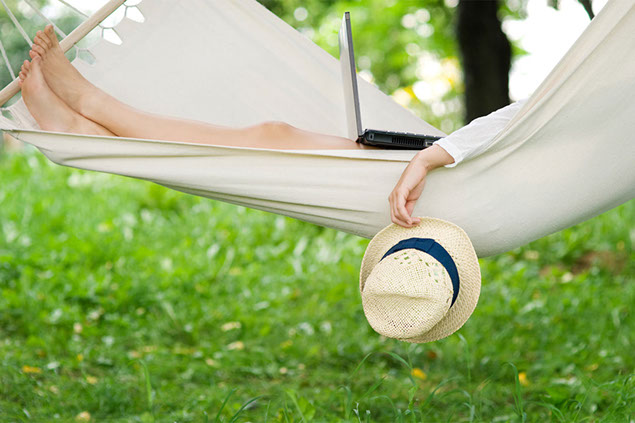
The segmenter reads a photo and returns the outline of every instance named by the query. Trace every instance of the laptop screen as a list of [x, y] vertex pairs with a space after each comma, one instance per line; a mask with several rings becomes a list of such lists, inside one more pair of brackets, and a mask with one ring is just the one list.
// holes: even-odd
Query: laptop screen
[[345, 12], [339, 32], [339, 46], [342, 83], [344, 95], [346, 113], [348, 132], [348, 138], [355, 139], [362, 135], [362, 130], [358, 92], [357, 77], [355, 65], [349, 12]]

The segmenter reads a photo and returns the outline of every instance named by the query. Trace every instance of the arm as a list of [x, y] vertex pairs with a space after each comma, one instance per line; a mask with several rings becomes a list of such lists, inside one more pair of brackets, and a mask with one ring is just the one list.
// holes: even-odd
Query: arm
[[407, 166], [389, 197], [391, 212], [391, 218], [393, 222], [405, 227], [412, 227], [417, 225], [421, 221], [417, 218], [411, 217], [416, 202], [420, 196], [424, 186], [427, 173], [439, 167], [453, 164], [455, 160], [446, 150], [436, 144], [418, 152]]
[[501, 131], [524, 104], [527, 100], [522, 100], [511, 104], [488, 115], [474, 120], [469, 124], [436, 142], [432, 147], [422, 150], [415, 155], [404, 171], [395, 187], [389, 196], [391, 215], [391, 220], [395, 223], [408, 228], [418, 225], [420, 219], [412, 217], [413, 209], [423, 190], [427, 173], [441, 166], [453, 167], [462, 161], [476, 156], [487, 150], [491, 145], [497, 134]]

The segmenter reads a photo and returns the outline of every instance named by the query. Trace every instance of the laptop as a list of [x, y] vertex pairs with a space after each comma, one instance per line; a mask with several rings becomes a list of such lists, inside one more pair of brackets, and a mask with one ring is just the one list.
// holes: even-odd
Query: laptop
[[345, 12], [339, 32], [339, 46], [342, 77], [349, 137], [354, 138], [360, 143], [377, 147], [420, 150], [432, 146], [434, 142], [442, 137], [404, 132], [397, 132], [369, 129], [363, 129], [361, 118], [355, 62], [349, 11]]

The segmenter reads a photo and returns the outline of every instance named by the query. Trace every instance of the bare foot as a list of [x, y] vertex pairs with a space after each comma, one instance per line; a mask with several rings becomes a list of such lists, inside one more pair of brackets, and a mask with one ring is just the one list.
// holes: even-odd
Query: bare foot
[[53, 26], [49, 24], [45, 27], [44, 31], [38, 31], [34, 39], [34, 43], [30, 52], [31, 59], [41, 58], [42, 71], [46, 82], [53, 92], [73, 109], [81, 114], [84, 105], [84, 101], [97, 91], [99, 90], [83, 77], [79, 72], [69, 61], [64, 54], [60, 46], [54, 31]]
[[49, 88], [42, 73], [40, 57], [35, 57], [32, 62], [24, 61], [20, 74], [18, 83], [22, 91], [22, 97], [30, 113], [34, 117], [40, 128], [47, 131], [102, 135], [115, 135], [96, 123], [85, 118], [72, 109]]

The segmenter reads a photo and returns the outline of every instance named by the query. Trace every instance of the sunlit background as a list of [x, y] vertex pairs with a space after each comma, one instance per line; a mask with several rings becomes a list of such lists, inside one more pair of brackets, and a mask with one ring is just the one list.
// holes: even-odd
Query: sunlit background
[[[548, 0], [510, 0], [505, 2], [506, 7], [513, 11], [522, 11], [520, 20], [503, 15], [503, 29], [509, 39], [517, 48], [527, 54], [514, 54], [510, 75], [509, 91], [511, 100], [516, 101], [530, 96], [589, 24], [590, 20], [580, 3], [576, 0], [559, 0], [557, 9], [550, 6]], [[371, 51], [363, 45], [356, 51], [358, 72], [364, 78], [392, 96], [398, 103], [414, 112], [448, 134], [462, 125], [462, 68], [457, 57], [440, 57], [439, 53], [426, 49], [424, 43], [410, 42], [405, 45], [405, 50], [410, 58], [417, 79], [406, 84], [403, 80], [404, 69], [396, 69], [378, 83], [372, 69]], [[332, 13], [316, 30], [307, 22], [311, 21], [311, 8], [307, 2], [307, 7], [297, 7], [287, 21], [309, 38], [329, 49], [332, 55], [336, 50], [340, 16]], [[144, 19], [137, 7], [122, 7], [102, 23], [102, 27], [93, 31], [77, 45], [85, 48], [95, 43], [100, 36], [111, 42], [118, 44], [122, 42], [113, 28], [125, 16], [140, 23]], [[104, 4], [105, 0], [57, 0], [49, 2], [42, 11], [45, 15], [54, 20], [69, 12], [83, 18], [93, 13]], [[435, 18], [428, 9], [421, 8], [403, 16], [400, 21], [403, 28], [414, 32], [422, 41], [433, 35], [435, 28], [431, 23]], [[27, 19], [39, 20], [31, 7], [23, 0], [18, 3], [19, 12]], [[364, 20], [355, 18], [353, 13], [354, 30], [364, 31]], [[608, 0], [594, 0], [593, 5], [596, 15]], [[459, 0], [445, 0], [445, 6], [452, 8], [457, 6]], [[132, 6], [136, 5], [143, 0], [129, 0], [125, 5]], [[91, 61], [90, 54], [84, 54], [81, 58]], [[358, 18], [363, 10], [356, 9]]]
[[[522, 20], [506, 19], [503, 23], [503, 30], [511, 41], [517, 41], [528, 54], [514, 59], [510, 77], [510, 97], [514, 101], [527, 97], [532, 93], [589, 24], [589, 18], [577, 0], [559, 0], [558, 11], [548, 5], [548, 0], [529, 0], [527, 4], [527, 18]], [[447, 90], [446, 79], [459, 74], [456, 62], [440, 61], [422, 52], [420, 75], [422, 81], [415, 86], [414, 92], [423, 101], [429, 102], [439, 99]], [[406, 28], [416, 28], [419, 35], [425, 35], [434, 29], [426, 23], [432, 18], [424, 8], [419, 13], [406, 15], [402, 20], [402, 25]], [[87, 15], [91, 14], [104, 4], [104, 0], [66, 0], [66, 2]], [[68, 12], [68, 7], [57, 2], [51, 5], [44, 11], [52, 16]], [[104, 22], [105, 26], [114, 26], [122, 17], [124, 9], [120, 9]], [[307, 18], [310, 11], [303, 7], [298, 7], [294, 15], [299, 22]], [[128, 18], [143, 22], [143, 17], [137, 9], [131, 8], [128, 12]], [[596, 15], [604, 6], [608, 0], [594, 0], [593, 5]], [[118, 37], [111, 32], [105, 32], [105, 38], [115, 43], [119, 42]], [[510, 8], [520, 7], [519, 0], [508, 1]], [[364, 70], [361, 74], [368, 80], [372, 81], [372, 74]], [[455, 7], [459, 0], [445, 0], [448, 6]], [[131, 0], [126, 3], [130, 5], [137, 4], [142, 0]], [[24, 5], [24, 13], [30, 13]], [[395, 95], [399, 99], [400, 91]]]

